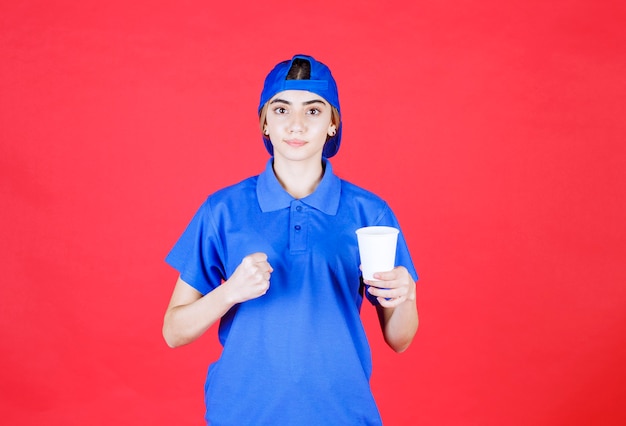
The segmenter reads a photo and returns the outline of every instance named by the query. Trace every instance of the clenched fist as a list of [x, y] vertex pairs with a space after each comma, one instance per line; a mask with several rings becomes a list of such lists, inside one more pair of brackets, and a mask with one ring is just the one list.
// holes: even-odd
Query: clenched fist
[[273, 270], [267, 259], [267, 254], [258, 252], [244, 257], [242, 261], [228, 280], [223, 285], [228, 286], [236, 303], [240, 303], [249, 300], [257, 298], [263, 295], [268, 291], [270, 283], [270, 277]]

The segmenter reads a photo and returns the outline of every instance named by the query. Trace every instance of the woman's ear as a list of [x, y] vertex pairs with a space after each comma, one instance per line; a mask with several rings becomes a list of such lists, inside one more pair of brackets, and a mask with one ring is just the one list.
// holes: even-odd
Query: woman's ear
[[328, 131], [328, 135], [331, 137], [335, 135], [336, 133], [336, 126], [332, 124], [329, 127]]

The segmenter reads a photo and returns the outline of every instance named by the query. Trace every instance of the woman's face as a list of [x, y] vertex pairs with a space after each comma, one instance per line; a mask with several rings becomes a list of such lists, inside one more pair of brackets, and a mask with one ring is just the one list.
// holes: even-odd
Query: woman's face
[[296, 161], [319, 157], [321, 159], [323, 148], [328, 136], [335, 135], [336, 127], [332, 123], [332, 106], [320, 96], [308, 91], [294, 90], [288, 90], [276, 94], [268, 103], [264, 132], [272, 142], [275, 158], [282, 157], [289, 160]]

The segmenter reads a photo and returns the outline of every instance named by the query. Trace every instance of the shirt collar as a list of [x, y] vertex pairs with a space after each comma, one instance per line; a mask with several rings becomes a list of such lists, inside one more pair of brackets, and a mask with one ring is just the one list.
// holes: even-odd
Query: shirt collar
[[[278, 181], [273, 170], [273, 157], [267, 162], [265, 171], [258, 176], [256, 189], [257, 197], [260, 207], [263, 212], [268, 212], [288, 208], [295, 199], [288, 193], [284, 189]], [[323, 158], [324, 174], [320, 183], [314, 192], [300, 201], [329, 215], [335, 215], [338, 209], [341, 190], [341, 184], [340, 180], [333, 172], [330, 162], [325, 158]]]

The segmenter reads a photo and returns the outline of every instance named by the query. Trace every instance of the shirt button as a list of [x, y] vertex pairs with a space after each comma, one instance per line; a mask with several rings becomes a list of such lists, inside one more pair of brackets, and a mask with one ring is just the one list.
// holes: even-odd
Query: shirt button
[[297, 206], [296, 209], [299, 213], [300, 212], [302, 211], [302, 206]]
[[301, 226], [299, 225], [295, 225], [294, 228], [296, 231], [300, 231], [301, 230]]

